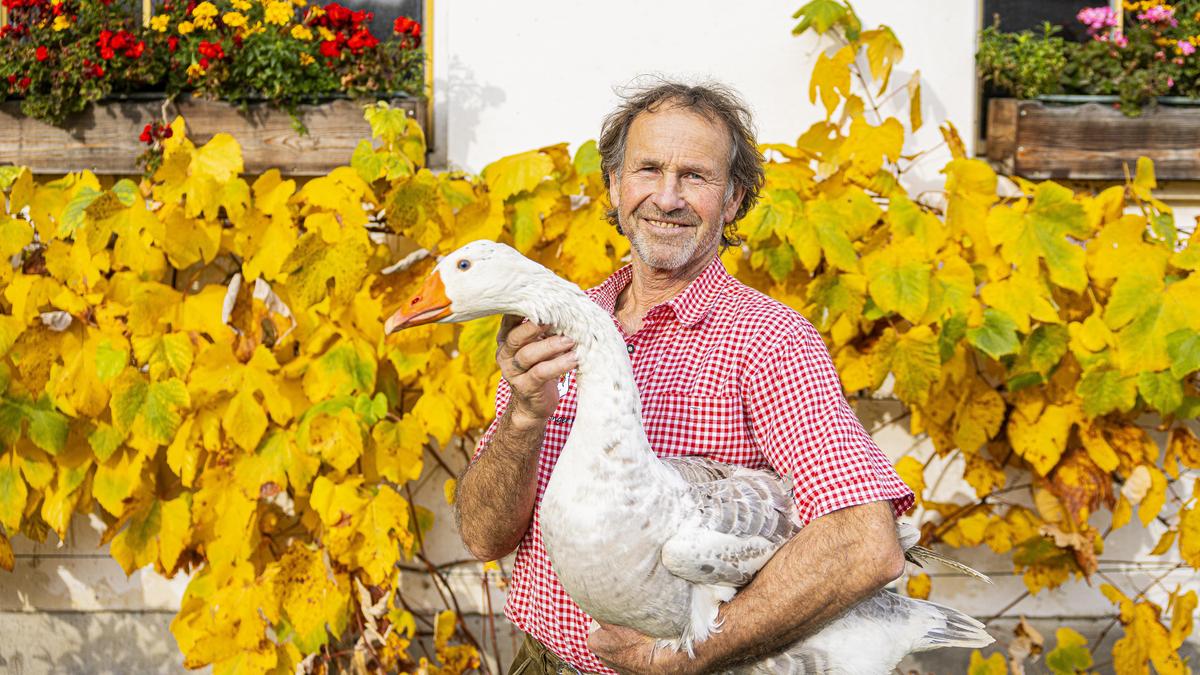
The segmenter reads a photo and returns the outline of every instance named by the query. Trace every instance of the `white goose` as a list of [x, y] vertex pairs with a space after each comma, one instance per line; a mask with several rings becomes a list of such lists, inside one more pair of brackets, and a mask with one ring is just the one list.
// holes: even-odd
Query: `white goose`
[[[726, 465], [699, 457], [659, 459], [652, 450], [643, 429], [639, 399], [625, 345], [610, 316], [574, 285], [501, 243], [475, 241], [444, 257], [416, 296], [386, 321], [386, 332], [430, 322], [461, 322], [499, 313], [514, 314], [553, 328], [576, 341], [578, 412], [541, 502], [540, 520], [545, 546], [562, 586], [585, 613], [601, 622], [631, 627], [672, 648], [689, 650], [718, 629], [717, 612], [798, 529], [789, 484], [774, 473]], [[993, 642], [981, 623], [953, 609], [880, 590], [816, 634], [790, 647], [786, 652], [738, 671], [743, 673], [864, 674], [889, 672], [905, 654], [948, 646], [981, 647]], [[910, 526], [899, 533], [907, 555], [941, 558], [916, 546], [916, 530]]]

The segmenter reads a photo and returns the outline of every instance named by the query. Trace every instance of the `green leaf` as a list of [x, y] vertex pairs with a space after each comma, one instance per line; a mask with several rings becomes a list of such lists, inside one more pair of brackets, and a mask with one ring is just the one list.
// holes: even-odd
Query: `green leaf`
[[119, 350], [114, 348], [109, 340], [105, 339], [97, 346], [96, 357], [96, 373], [99, 380], [106, 383], [118, 375], [129, 362], [129, 350]]
[[949, 361], [953, 356], [957, 345], [967, 333], [967, 319], [965, 315], [958, 314], [950, 317], [942, 324], [938, 337], [940, 359], [942, 363]]
[[118, 199], [123, 206], [128, 207], [132, 206], [140, 196], [140, 192], [136, 183], [129, 179], [123, 178], [112, 187], [111, 191]]
[[19, 530], [28, 494], [28, 489], [17, 464], [15, 451], [9, 451], [6, 456], [0, 456], [0, 525], [4, 525], [10, 536]]
[[1165, 416], [1170, 414], [1183, 403], [1183, 389], [1180, 380], [1169, 371], [1150, 372], [1146, 371], [1139, 374], [1137, 378], [1137, 385], [1139, 393], [1146, 402]]
[[1054, 324], [1045, 324], [1037, 327], [1023, 343], [1018, 363], [1041, 375], [1048, 375], [1059, 363], [1068, 350], [1069, 338], [1069, 331], [1065, 326]]
[[172, 441], [181, 421], [180, 416], [176, 408], [190, 406], [190, 400], [186, 387], [182, 381], [174, 377], [168, 380], [149, 384], [142, 413], [146, 426], [147, 436], [158, 443], [165, 445]]
[[384, 161], [376, 151], [370, 140], [362, 139], [356, 146], [351, 158], [351, 166], [365, 182], [372, 183], [380, 177], [384, 170]]
[[793, 18], [802, 20], [793, 28], [792, 34], [798, 35], [812, 28], [819, 34], [823, 34], [846, 17], [849, 13], [849, 9], [835, 0], [811, 0], [794, 13]]
[[533, 190], [542, 180], [550, 175], [554, 168], [553, 158], [539, 151], [535, 150], [505, 157], [483, 168], [483, 177], [493, 195], [501, 201], [507, 200], [510, 196]]
[[1074, 199], [1074, 193], [1069, 189], [1051, 182], [1038, 184], [1032, 204], [1023, 217], [1001, 218], [988, 218], [988, 235], [992, 240], [1000, 243], [1003, 258], [1027, 273], [1037, 271], [1039, 258], [1045, 261], [1051, 281], [1061, 287], [1080, 293], [1088, 284], [1084, 248], [1067, 237], [1086, 238], [1089, 233], [1087, 215], [1082, 205]]
[[831, 203], [822, 200], [809, 203], [806, 212], [807, 218], [797, 225], [811, 227], [827, 260], [836, 267], [845, 271], [857, 272], [859, 267], [858, 256], [844, 229], [844, 218]]
[[589, 140], [582, 145], [577, 151], [573, 161], [577, 173], [581, 176], [586, 176], [600, 171], [602, 167], [601, 162], [601, 157], [595, 140]]
[[527, 252], [542, 238], [543, 224], [538, 212], [536, 202], [530, 198], [516, 200], [513, 204], [513, 215], [512, 226], [514, 247], [523, 252]]
[[889, 312], [896, 312], [909, 322], [918, 323], [928, 307], [930, 296], [930, 276], [932, 267], [925, 259], [923, 248], [914, 238], [907, 238], [901, 242], [892, 244], [864, 260], [864, 268], [868, 280], [870, 293], [879, 308]]
[[466, 356], [468, 366], [471, 372], [477, 374], [491, 374], [496, 368], [495, 356], [496, 350], [496, 339], [500, 325], [501, 317], [497, 315], [467, 322], [459, 336], [458, 345], [458, 351]]
[[969, 343], [992, 358], [998, 360], [1003, 356], [1016, 353], [1020, 346], [1016, 331], [1016, 325], [1008, 316], [996, 310], [989, 308], [984, 311], [984, 321], [982, 325], [967, 331], [967, 338]]
[[1086, 371], [1076, 387], [1076, 393], [1083, 399], [1083, 410], [1090, 417], [1095, 417], [1114, 410], [1125, 412], [1133, 408], [1136, 401], [1137, 391], [1136, 378], [1124, 376], [1118, 371], [1110, 368], [1102, 367]]
[[89, 443], [93, 450], [95, 455], [100, 462], [105, 462], [122, 443], [125, 437], [109, 424], [101, 422], [88, 437]]
[[1056, 632], [1057, 646], [1047, 654], [1045, 661], [1046, 665], [1054, 675], [1076, 675], [1080, 672], [1086, 671], [1093, 666], [1092, 656], [1086, 647], [1087, 641], [1081, 634], [1068, 627], [1061, 627]]
[[58, 232], [59, 236], [66, 237], [85, 224], [85, 210], [103, 193], [84, 184], [68, 202], [63, 212], [63, 217], [60, 223]]
[[67, 417], [54, 409], [48, 398], [43, 398], [33, 406], [25, 408], [26, 418], [29, 424], [28, 431], [30, 440], [40, 448], [52, 454], [57, 454], [65, 447], [69, 429], [69, 421]]
[[1167, 346], [1168, 354], [1171, 360], [1171, 374], [1177, 378], [1181, 378], [1195, 371], [1200, 369], [1200, 332], [1184, 329], [1172, 333], [1167, 336]]
[[26, 168], [19, 166], [13, 166], [0, 166], [0, 190], [7, 191]]
[[777, 246], [763, 248], [754, 252], [751, 257], [751, 266], [764, 268], [775, 282], [782, 282], [789, 277], [794, 269], [796, 259], [791, 247], [786, 243], [782, 243]]

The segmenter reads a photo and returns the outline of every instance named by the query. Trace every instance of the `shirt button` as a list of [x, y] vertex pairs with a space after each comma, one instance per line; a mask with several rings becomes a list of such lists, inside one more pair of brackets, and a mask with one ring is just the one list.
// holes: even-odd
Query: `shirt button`
[[635, 349], [634, 345], [630, 344], [627, 344], [627, 353], [632, 355], [634, 353]]

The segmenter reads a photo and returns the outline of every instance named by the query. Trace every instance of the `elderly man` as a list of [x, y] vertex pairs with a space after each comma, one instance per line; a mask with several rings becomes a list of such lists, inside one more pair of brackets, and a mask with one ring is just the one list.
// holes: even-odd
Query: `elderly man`
[[689, 86], [667, 82], [633, 95], [605, 120], [599, 147], [612, 207], [610, 218], [631, 242], [633, 261], [588, 294], [611, 314], [625, 337], [642, 401], [647, 436], [658, 455], [698, 454], [793, 476], [795, 502], [804, 527], [721, 612], [722, 630], [697, 647], [695, 657], [654, 648], [654, 640], [625, 627], [605, 626], [589, 634], [590, 621], [560, 587], [543, 547], [538, 522], [539, 501], [574, 418], [573, 346], [566, 337], [546, 335], [540, 326], [505, 321], [496, 357], [504, 379], [497, 394], [497, 416], [460, 481], [457, 505], [461, 534], [472, 554], [483, 560], [497, 559], [520, 547], [513, 567], [506, 615], [528, 635], [511, 672], [704, 672], [724, 669], [769, 655], [807, 635], [902, 573], [903, 556], [895, 536], [894, 518], [914, 499], [849, 408], [821, 337], [800, 314], [732, 279], [718, 259], [719, 250], [735, 241], [734, 225], [755, 203], [764, 175], [746, 107], [723, 86]]

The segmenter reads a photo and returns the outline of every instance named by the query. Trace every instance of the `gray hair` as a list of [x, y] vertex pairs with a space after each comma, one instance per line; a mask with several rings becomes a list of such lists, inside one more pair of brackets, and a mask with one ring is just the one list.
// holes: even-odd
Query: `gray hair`
[[[610, 175], [622, 171], [629, 129], [637, 116], [645, 112], [656, 112], [666, 106], [670, 109], [680, 109], [696, 113], [709, 120], [722, 123], [730, 136], [729, 178], [725, 196], [726, 204], [738, 187], [744, 188], [744, 196], [734, 217], [722, 234], [722, 246], [732, 246], [741, 243], [735, 224], [756, 204], [764, 182], [763, 157], [757, 147], [752, 119], [748, 108], [731, 88], [717, 83], [693, 85], [661, 79], [658, 84], [621, 93], [623, 103], [604, 118], [598, 146], [605, 188], [610, 187]], [[610, 222], [620, 230], [616, 208], [610, 208], [606, 214]]]

